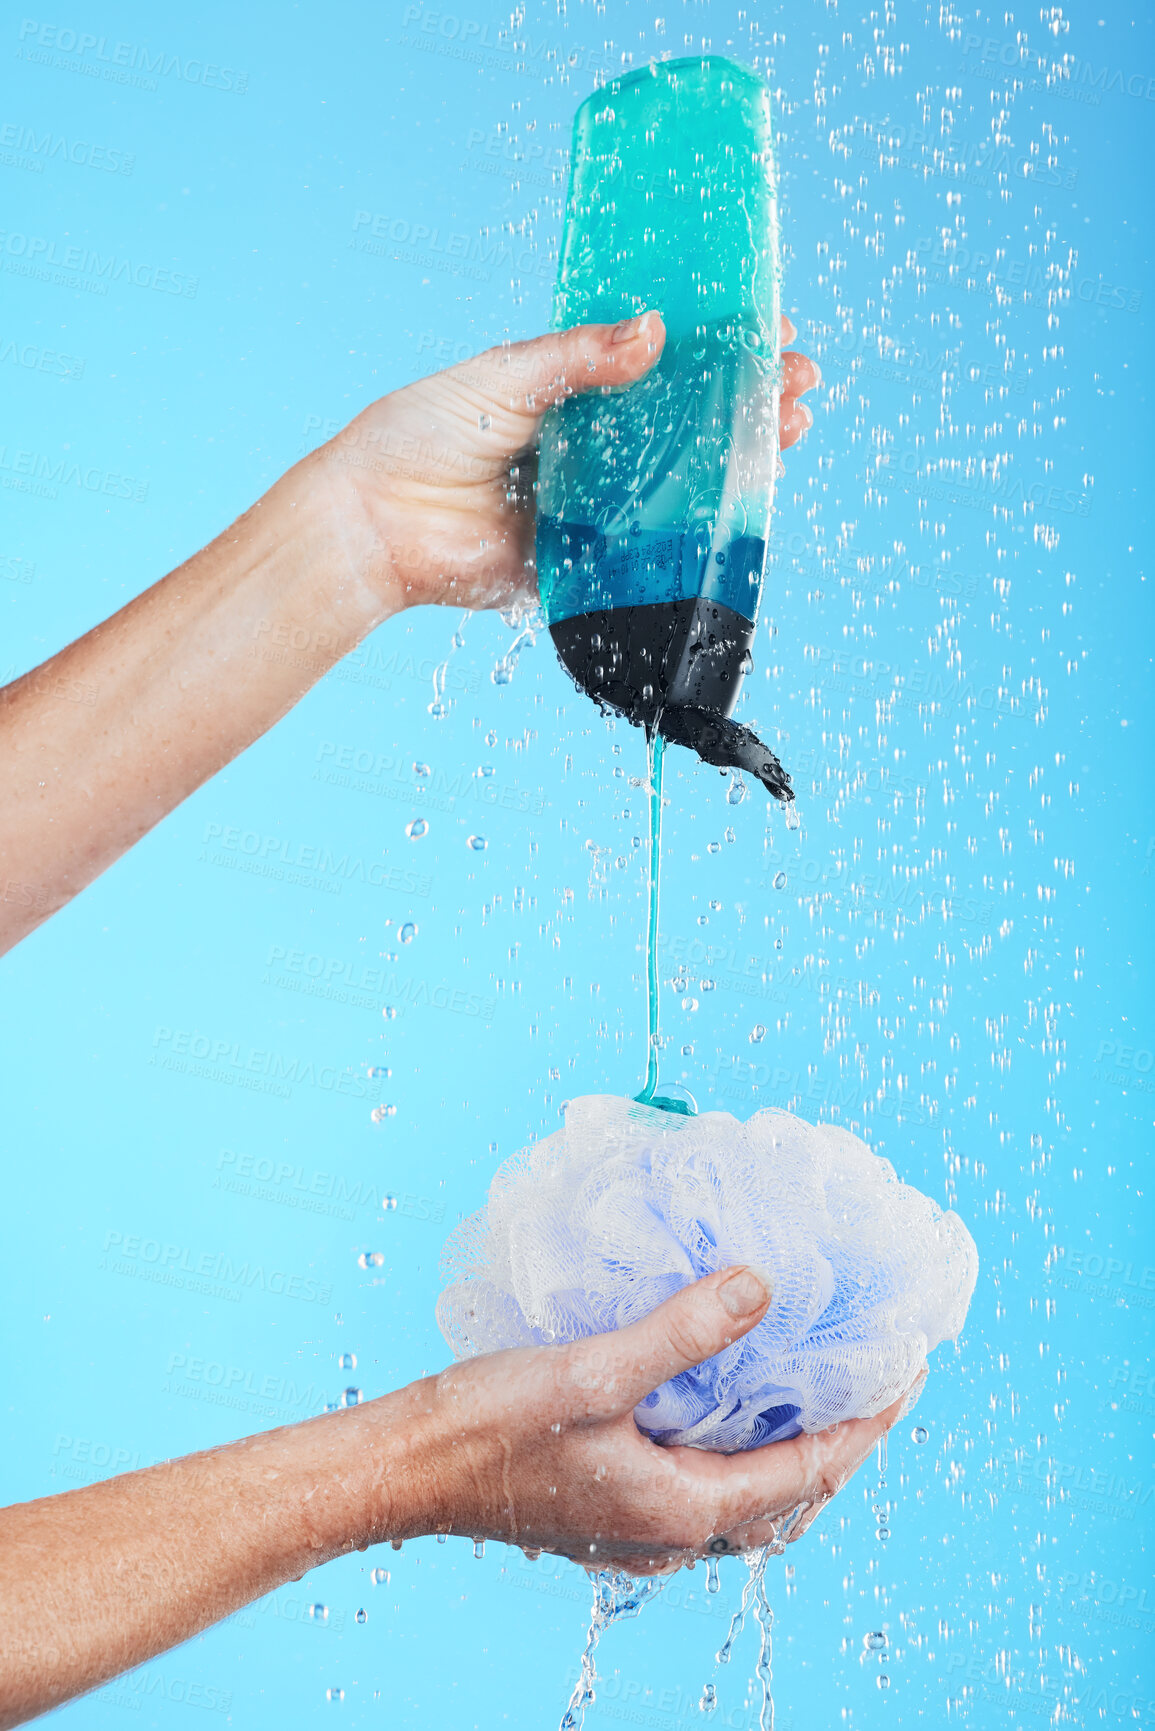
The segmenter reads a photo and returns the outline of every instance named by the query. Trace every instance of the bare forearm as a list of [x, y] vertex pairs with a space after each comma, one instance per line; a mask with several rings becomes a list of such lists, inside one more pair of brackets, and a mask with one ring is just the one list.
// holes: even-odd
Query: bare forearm
[[429, 1531], [436, 1524], [414, 1459], [429, 1452], [422, 1442], [421, 1385], [364, 1405], [57, 1496], [0, 1510], [0, 1543], [6, 1581], [0, 1627], [0, 1728], [18, 1725], [189, 1638], [236, 1609], [339, 1554], [385, 1539]]
[[94, 879], [172, 809], [273, 725], [332, 665], [395, 608], [386, 585], [371, 586], [362, 576], [362, 525], [349, 524], [354, 556], [341, 533], [339, 512], [317, 508], [313, 472], [304, 464], [285, 477], [213, 544], [58, 655], [0, 693], [0, 950], [7, 949]]

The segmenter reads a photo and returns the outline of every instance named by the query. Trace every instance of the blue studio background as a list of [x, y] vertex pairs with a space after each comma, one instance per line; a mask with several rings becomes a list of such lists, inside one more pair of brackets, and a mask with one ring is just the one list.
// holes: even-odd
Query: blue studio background
[[[1155, 1266], [1143, 1180], [1155, 1088], [1155, 1015], [1147, 986], [1152, 878], [1148, 422], [1151, 287], [1146, 215], [1155, 79], [1151, 9], [801, 0], [793, 6], [528, 0], [512, 15], [486, 3], [148, 6], [91, 1], [2, 23], [1, 676], [14, 677], [96, 623], [216, 534], [290, 464], [376, 396], [498, 341], [547, 327], [572, 110], [600, 79], [655, 55], [726, 51], [763, 68], [777, 97], [788, 305], [825, 375], [809, 439], [786, 455], [758, 653], [740, 712], [775, 738], [800, 794], [801, 831], [680, 751], [670, 754], [662, 915], [663, 1077], [742, 1117], [769, 1103], [848, 1124], [971, 1225], [983, 1265], [964, 1339], [939, 1353], [918, 1413], [892, 1439], [887, 1487], [869, 1463], [805, 1541], [771, 1564], [777, 1727], [1155, 1725], [1147, 1530], [1155, 1501], [1149, 1349]], [[280, 724], [4, 962], [4, 1498], [29, 1499], [387, 1390], [445, 1361], [433, 1320], [439, 1245], [506, 1155], [553, 1126], [574, 1093], [637, 1090], [645, 1061], [643, 740], [577, 695], [542, 640], [495, 682], [513, 635], [500, 618], [421, 611], [386, 624]], [[337, 1562], [64, 1711], [72, 1726], [551, 1726], [561, 1717], [583, 1639], [590, 1593], [576, 1567], [433, 1540]], [[712, 1598], [698, 1569], [601, 1643], [602, 1686], [588, 1722], [690, 1728], [744, 1571], [735, 1563]], [[718, 1724], [753, 1726], [753, 1632], [719, 1683]], [[433, 670], [448, 657], [446, 717], [430, 715]]]

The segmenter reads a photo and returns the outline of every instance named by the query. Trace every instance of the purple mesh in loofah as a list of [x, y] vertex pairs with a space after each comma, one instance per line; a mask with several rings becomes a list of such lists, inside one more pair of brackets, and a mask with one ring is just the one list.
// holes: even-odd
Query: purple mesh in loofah
[[725, 1112], [682, 1118], [617, 1097], [592, 1095], [569, 1103], [564, 1128], [505, 1162], [493, 1178], [487, 1206], [453, 1232], [443, 1251], [439, 1326], [458, 1359], [510, 1346], [567, 1341], [631, 1324], [690, 1281], [737, 1263], [763, 1272], [774, 1296], [767, 1317], [749, 1335], [712, 1359], [664, 1384], [636, 1408], [636, 1423], [659, 1440], [730, 1452], [881, 1411], [907, 1389], [932, 1347], [958, 1336], [978, 1273], [976, 1248], [961, 1220], [897, 1178], [891, 1165], [843, 1129], [812, 1125], [781, 1111], [761, 1111], [744, 1125]]

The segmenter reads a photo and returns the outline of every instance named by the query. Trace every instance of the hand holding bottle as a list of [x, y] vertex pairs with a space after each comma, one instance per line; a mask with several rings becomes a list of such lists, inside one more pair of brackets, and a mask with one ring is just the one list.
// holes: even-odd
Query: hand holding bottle
[[[666, 333], [659, 313], [651, 312], [618, 325], [587, 325], [490, 350], [381, 398], [285, 478], [306, 480], [310, 497], [375, 591], [402, 605], [438, 603], [478, 609], [537, 599], [534, 557], [536, 448], [545, 411], [566, 396], [632, 384], [645, 375], [661, 356]], [[818, 366], [802, 353], [785, 352], [780, 413], [780, 447], [791, 447], [812, 424], [812, 414], [799, 399], [822, 381]], [[793, 341], [796, 328], [783, 317], [782, 341]]]

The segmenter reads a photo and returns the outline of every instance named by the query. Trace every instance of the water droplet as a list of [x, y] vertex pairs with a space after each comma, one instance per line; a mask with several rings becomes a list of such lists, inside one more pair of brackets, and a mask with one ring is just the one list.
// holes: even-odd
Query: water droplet
[[337, 1687], [329, 1687], [326, 1692], [326, 1700], [333, 1702], [340, 1702], [344, 1700], [344, 1692], [343, 1688]]
[[444, 1532], [437, 1532], [436, 1537], [437, 1543], [442, 1544], [446, 1544], [448, 1534]]
[[913, 1441], [917, 1444], [925, 1444], [929, 1438], [929, 1431], [924, 1427], [920, 1425], [916, 1425], [912, 1430], [911, 1435]]
[[407, 944], [413, 941], [418, 934], [418, 928], [416, 924], [412, 922], [407, 922], [401, 926], [398, 934], [399, 940], [402, 944]]
[[503, 661], [499, 661], [497, 665], [489, 676], [495, 685], [510, 685], [513, 680], [513, 675]]
[[491, 747], [495, 747], [498, 742], [498, 737], [496, 731], [490, 730], [485, 737], [485, 743]]
[[382, 1013], [383, 1018], [389, 1020], [395, 1019], [398, 1013], [396, 1007], [391, 1005], [383, 1006]]
[[449, 705], [442, 701], [436, 700], [427, 705], [428, 713], [435, 719], [444, 719], [449, 713]]
[[682, 1006], [683, 1011], [690, 1012], [696, 1011], [699, 1006], [698, 1000], [691, 996], [687, 996], [682, 999]]
[[765, 1038], [766, 1032], [766, 1027], [760, 1023], [755, 1025], [750, 1034], [749, 1038], [751, 1043], [759, 1043]]
[[684, 1057], [689, 1057], [693, 1055], [694, 1048], [692, 1044], [688, 1044], [681, 1047], [681, 1055]]
[[775, 876], [773, 880], [773, 887], [780, 891], [786, 888], [787, 880], [787, 875], [785, 871], [779, 871]]
[[492, 424], [492, 417], [487, 413], [483, 412], [478, 414], [478, 430], [483, 431], [488, 430]]
[[366, 1251], [361, 1253], [358, 1258], [358, 1264], [363, 1269], [377, 1268], [384, 1265], [384, 1254], [380, 1252], [370, 1252]]
[[368, 1620], [368, 1614], [367, 1610], [363, 1608], [359, 1608], [355, 1614], [355, 1622], [360, 1625], [366, 1624]]
[[746, 785], [740, 775], [736, 775], [729, 787], [727, 795], [728, 803], [735, 806], [741, 803], [745, 799], [747, 791]]
[[392, 1070], [384, 1066], [371, 1066], [367, 1072], [368, 1079], [386, 1079], [392, 1076]]
[[353, 1387], [349, 1387], [344, 1390], [341, 1398], [341, 1403], [343, 1407], [353, 1407], [359, 1405], [362, 1399], [362, 1392], [359, 1388]]
[[370, 1116], [373, 1123], [380, 1123], [386, 1119], [396, 1115], [397, 1109], [395, 1105], [387, 1104], [380, 1104], [372, 1109]]
[[485, 1540], [476, 1540], [474, 1544], [473, 1552], [475, 1559], [479, 1560], [483, 1559], [485, 1552]]
[[409, 839], [421, 839], [428, 833], [429, 823], [423, 818], [414, 818], [405, 827], [405, 833]]
[[724, 839], [728, 844], [732, 844], [736, 842], [736, 834], [732, 827], [727, 827], [724, 833]]
[[721, 842], [713, 841], [707, 845], [707, 850], [711, 855], [715, 855], [721, 851]]
[[715, 988], [715, 981], [707, 978], [700, 979], [700, 989], [704, 992], [713, 991]]
[[340, 1355], [338, 1359], [338, 1368], [342, 1370], [352, 1370], [356, 1368], [357, 1362], [356, 1355], [350, 1352], [345, 1352]]
[[476, 774], [477, 778], [491, 778], [495, 773], [495, 769], [493, 765], [486, 764], [478, 767]]
[[801, 816], [795, 801], [790, 801], [785, 807], [785, 821], [787, 829], [798, 832], [801, 826]]
[[431, 774], [430, 766], [424, 762], [416, 761], [413, 764], [413, 773], [416, 778], [421, 779], [427, 778]]
[[711, 1557], [706, 1560], [706, 1591], [710, 1594], [716, 1594], [720, 1589], [720, 1578], [719, 1563], [717, 1557]]
[[864, 1638], [864, 1647], [870, 1651], [877, 1651], [887, 1646], [887, 1635], [881, 1631], [871, 1631]]
[[711, 1714], [717, 1706], [717, 1697], [715, 1685], [708, 1682], [704, 1687], [699, 1703], [699, 1709], [704, 1714]]
[[327, 1605], [320, 1603], [315, 1603], [309, 1607], [309, 1615], [312, 1620], [320, 1622], [325, 1622], [328, 1620], [329, 1612]]
[[390, 1572], [384, 1568], [378, 1567], [372, 1570], [370, 1576], [371, 1583], [375, 1586], [385, 1585], [389, 1583], [391, 1579]]
[[479, 835], [471, 835], [468, 839], [467, 845], [474, 851], [484, 851], [487, 847], [487, 839]]
[[880, 1525], [877, 1531], [876, 1537], [879, 1542], [887, 1542], [891, 1536], [889, 1528], [884, 1525]]
[[884, 1673], [880, 1673], [876, 1680], [878, 1688], [884, 1690], [889, 1688], [890, 1684], [890, 1679], [888, 1675]]

